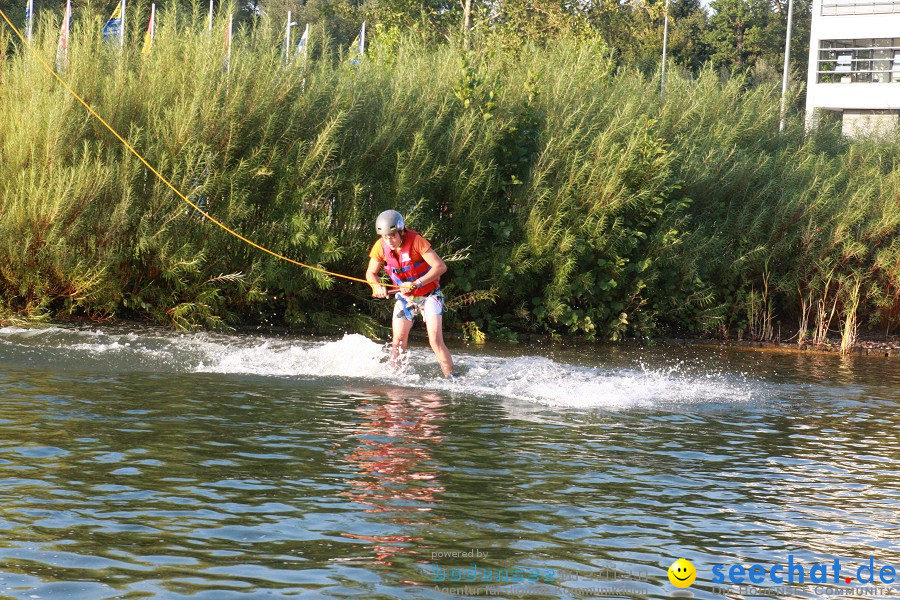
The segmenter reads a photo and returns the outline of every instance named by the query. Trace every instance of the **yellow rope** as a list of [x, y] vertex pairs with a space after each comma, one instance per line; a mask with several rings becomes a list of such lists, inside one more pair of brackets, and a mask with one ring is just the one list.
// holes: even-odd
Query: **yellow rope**
[[[280, 259], [301, 267], [332, 276], [356, 282], [360, 282], [372, 285], [370, 281], [329, 271], [325, 269], [305, 264], [282, 255], [258, 244], [236, 232], [218, 220], [214, 218], [186, 197], [171, 183], [161, 174], [84, 100], [75, 92], [27, 41], [22, 34], [13, 24], [5, 13], [0, 8], [0, 14], [19, 39], [32, 53], [46, 70], [77, 100], [85, 107], [90, 114], [98, 120], [135, 156], [161, 181], [169, 188], [183, 201], [210, 221], [238, 239], [255, 248]], [[386, 287], [393, 288], [398, 286], [387, 285]]]

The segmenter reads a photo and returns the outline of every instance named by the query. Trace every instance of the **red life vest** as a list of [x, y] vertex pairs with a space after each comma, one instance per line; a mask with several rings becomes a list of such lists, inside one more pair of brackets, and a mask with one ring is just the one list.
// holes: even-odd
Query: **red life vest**
[[[385, 270], [395, 285], [400, 285], [405, 282], [413, 282], [428, 273], [431, 268], [424, 259], [418, 262], [412, 262], [411, 253], [415, 238], [419, 237], [419, 233], [406, 228], [401, 246], [398, 252], [399, 260], [386, 241], [382, 238], [382, 247], [385, 258]], [[424, 296], [429, 294], [439, 287], [439, 278], [411, 291], [412, 296]]]

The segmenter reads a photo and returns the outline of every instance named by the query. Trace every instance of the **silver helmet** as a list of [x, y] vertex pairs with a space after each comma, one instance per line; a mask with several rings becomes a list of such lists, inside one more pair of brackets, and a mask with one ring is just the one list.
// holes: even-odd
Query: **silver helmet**
[[405, 223], [402, 215], [398, 212], [394, 210], [386, 210], [378, 215], [375, 225], [377, 234], [383, 235], [405, 230]]

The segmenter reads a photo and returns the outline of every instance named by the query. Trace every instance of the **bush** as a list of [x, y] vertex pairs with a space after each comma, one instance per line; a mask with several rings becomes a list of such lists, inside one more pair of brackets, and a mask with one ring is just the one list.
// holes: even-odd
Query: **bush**
[[[806, 137], [798, 116], [778, 135], [778, 89], [704, 71], [695, 79], [672, 75], [663, 101], [655, 83], [636, 72], [613, 71], [603, 44], [563, 37], [544, 45], [501, 49], [487, 38], [473, 52], [394, 36], [381, 52], [376, 39], [367, 58], [355, 66], [320, 47], [313, 58], [283, 64], [278, 28], [264, 22], [237, 35], [229, 70], [223, 64], [224, 21], [208, 34], [201, 16], [163, 12], [150, 56], [101, 42], [99, 19], [76, 21], [65, 79], [160, 172], [213, 216], [261, 245], [299, 261], [359, 277], [365, 271], [374, 215], [389, 207], [405, 213], [411, 226], [428, 237], [452, 268], [444, 282], [452, 310], [447, 319], [472, 335], [511, 338], [518, 332], [574, 333], [607, 338], [652, 334], [659, 326], [772, 339], [781, 320], [801, 330], [800, 340], [822, 341], [830, 328], [852, 338], [860, 321], [891, 331], [900, 316], [897, 161], [900, 146], [894, 141], [846, 143], [828, 126]], [[293, 266], [244, 244], [185, 205], [48, 75], [33, 56], [14, 44], [2, 62], [0, 145], [0, 293], [7, 313], [34, 317], [78, 313], [98, 320], [131, 313], [184, 328], [273, 319], [313, 330], [352, 328], [372, 334], [388, 315], [386, 303], [371, 300], [368, 287]], [[45, 57], [55, 53], [56, 27], [46, 19], [37, 30], [36, 45]]]

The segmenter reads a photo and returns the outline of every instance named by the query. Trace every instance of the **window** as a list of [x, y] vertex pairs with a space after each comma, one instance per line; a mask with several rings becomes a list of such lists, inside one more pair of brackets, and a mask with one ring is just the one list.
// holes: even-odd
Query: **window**
[[835, 72], [845, 72], [849, 73], [851, 71], [852, 61], [852, 54], [838, 54], [837, 61], [835, 68]]
[[817, 83], [877, 83], [900, 82], [900, 38], [871, 39], [821, 40], [818, 56]]
[[849, 15], [872, 14], [883, 14], [900, 13], [900, 0], [823, 0], [821, 11], [822, 16]]

